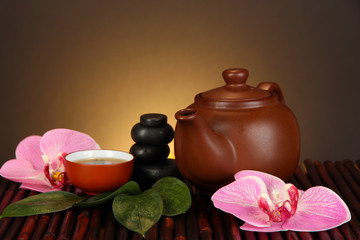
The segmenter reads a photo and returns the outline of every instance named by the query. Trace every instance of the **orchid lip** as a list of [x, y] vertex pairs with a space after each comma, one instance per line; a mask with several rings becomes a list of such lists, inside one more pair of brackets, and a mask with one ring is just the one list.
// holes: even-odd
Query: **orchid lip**
[[284, 221], [289, 218], [295, 214], [299, 197], [299, 194], [297, 189], [294, 185], [290, 184], [286, 184], [283, 189], [287, 191], [283, 195], [285, 196], [285, 200], [280, 199], [280, 193], [276, 191], [273, 195], [275, 203], [274, 201], [273, 203], [269, 196], [265, 193], [261, 194], [258, 203], [259, 208], [266, 214], [268, 215], [270, 221], [276, 222], [280, 222]]

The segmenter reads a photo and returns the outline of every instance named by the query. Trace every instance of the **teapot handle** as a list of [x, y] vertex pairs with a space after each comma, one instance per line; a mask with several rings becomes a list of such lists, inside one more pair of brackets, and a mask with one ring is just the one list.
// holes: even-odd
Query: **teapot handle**
[[258, 84], [257, 88], [268, 91], [272, 93], [278, 94], [277, 95], [278, 97], [280, 102], [284, 104], [285, 104], [285, 100], [281, 89], [278, 84], [277, 84], [273, 82], [265, 82]]

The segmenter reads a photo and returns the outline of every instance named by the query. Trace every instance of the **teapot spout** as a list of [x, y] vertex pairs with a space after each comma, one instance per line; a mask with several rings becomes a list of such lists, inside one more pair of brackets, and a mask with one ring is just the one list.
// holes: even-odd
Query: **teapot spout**
[[198, 110], [190, 108], [186, 108], [188, 109], [183, 109], [178, 111], [175, 115], [175, 117], [179, 123], [185, 123], [186, 125], [187, 121], [189, 123], [195, 121], [195, 118], [198, 118], [198, 114], [197, 116]]
[[[230, 181], [229, 176], [233, 177], [233, 172], [236, 167], [236, 151], [231, 141], [226, 137], [213, 129], [207, 121], [200, 115], [198, 110], [190, 108], [178, 111], [175, 115], [175, 117], [178, 121], [175, 129], [175, 137], [174, 141], [175, 145], [175, 156], [179, 170], [184, 176], [186, 178], [196, 183], [202, 184], [207, 183], [210, 185], [216, 182], [223, 181], [225, 175], [226, 181]], [[209, 186], [203, 186], [207, 188]]]

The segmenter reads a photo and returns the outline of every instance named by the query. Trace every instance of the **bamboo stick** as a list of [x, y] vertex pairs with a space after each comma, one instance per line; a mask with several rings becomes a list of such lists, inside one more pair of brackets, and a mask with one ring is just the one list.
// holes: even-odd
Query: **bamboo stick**
[[[346, 240], [347, 239], [355, 239], [355, 235], [357, 235], [357, 239], [360, 239], [358, 233], [359, 235], [359, 226], [357, 223], [357, 228], [355, 229], [350, 226], [352, 225], [351, 220], [349, 223], [339, 226], [340, 231]], [[351, 231], [354, 230], [356, 231]]]
[[[14, 228], [18, 229], [16, 230], [18, 231], [20, 227], [21, 228], [22, 224], [22, 220], [15, 220], [12, 218], [5, 218], [0, 220], [0, 239], [2, 239], [5, 235], [6, 234], [7, 239], [14, 234], [16, 234], [16, 237], [18, 232], [17, 232], [13, 232], [15, 231], [15, 229], [9, 228], [12, 222], [13, 222]], [[15, 192], [17, 188], [18, 184], [13, 182], [12, 182], [9, 187], [13, 188], [12, 189], [4, 194], [4, 197], [2, 201], [1, 208], [2, 208], [1, 213], [5, 207], [10, 203], [12, 203], [21, 199], [25, 195], [26, 191], [27, 190], [23, 190]], [[7, 231], [11, 231], [8, 234]]]
[[293, 185], [297, 187], [295, 188], [302, 189], [302, 187], [299, 183], [295, 176], [293, 176], [295, 175], [291, 176], [288, 182], [293, 184]]
[[292, 231], [289, 231], [285, 232], [286, 239], [291, 240], [299, 240], [299, 238], [296, 232]]
[[[356, 235], [357, 239], [360, 239], [360, 227], [359, 222], [358, 222], [352, 217], [352, 219], [346, 224], [339, 227], [343, 234], [346, 239], [350, 239], [354, 237], [354, 233]], [[352, 230], [352, 232], [349, 230], [347, 226], [350, 226]], [[350, 214], [353, 215], [352, 213]]]
[[175, 240], [186, 240], [186, 235], [185, 218], [185, 214], [181, 214], [175, 217]]
[[112, 209], [112, 205], [111, 204], [107, 204], [106, 207], [106, 217], [104, 229], [104, 235], [103, 239], [108, 240], [110, 240], [115, 239], [116, 233], [116, 225], [115, 221], [116, 221], [113, 215]]
[[[336, 167], [347, 183], [350, 187], [352, 191], [356, 196], [356, 198], [358, 201], [359, 203], [360, 197], [360, 187], [356, 182], [352, 176], [350, 172], [340, 161], [338, 161], [334, 163]], [[349, 223], [349, 224], [353, 231], [356, 236], [360, 239], [360, 225], [358, 221], [355, 220], [357, 219], [352, 219]], [[345, 230], [344, 234], [348, 234], [344, 237], [350, 237], [350, 235]], [[343, 230], [342, 227], [341, 230]]]
[[256, 237], [254, 232], [248, 231], [244, 231], [245, 239], [248, 240], [256, 240]]
[[360, 170], [356, 168], [356, 166], [354, 162], [349, 160], [344, 160], [344, 165], [348, 170], [352, 176], [356, 181], [359, 186], [360, 184]]
[[18, 189], [18, 190], [12, 199], [10, 203], [13, 203], [18, 201], [22, 199], [28, 194], [28, 190], [22, 189]]
[[192, 203], [190, 207], [190, 208], [186, 214], [186, 228], [187, 236], [189, 240], [198, 240], [199, 238], [198, 227], [198, 223], [196, 213], [196, 204], [193, 197], [193, 199]]
[[72, 238], [72, 240], [78, 240], [85, 239], [86, 234], [90, 220], [90, 214], [88, 210], [83, 210], [77, 217], [77, 222]]
[[307, 178], [303, 172], [300, 168], [299, 165], [296, 169], [295, 174], [296, 180], [297, 178], [299, 185], [300, 183], [301, 189], [306, 190], [311, 187], [312, 187], [312, 185], [308, 178]]
[[310, 159], [306, 159], [304, 162], [305, 167], [307, 171], [307, 175], [310, 181], [313, 186], [318, 186], [322, 185], [322, 182], [319, 175], [317, 174], [316, 169], [311, 160]]
[[[318, 161], [315, 161], [314, 164], [318, 172], [318, 173], [325, 185], [334, 191], [341, 197], [343, 197], [342, 196], [339, 190], [330, 177], [325, 166]], [[340, 234], [341, 234], [339, 228], [335, 228], [328, 231], [332, 238], [339, 238]], [[352, 231], [347, 227], [342, 227], [342, 231]], [[348, 226], [346, 225], [348, 224], [344, 225], [342, 226]]]
[[213, 206], [212, 206], [210, 211], [211, 215], [211, 221], [213, 229], [214, 237], [215, 240], [224, 240], [226, 239], [222, 222], [220, 211]]
[[198, 214], [199, 234], [201, 239], [204, 240], [212, 240], [212, 230], [209, 223], [208, 215], [206, 207], [206, 202], [204, 197], [199, 191], [196, 197], [197, 199]]
[[38, 222], [35, 228], [31, 237], [31, 239], [35, 240], [40, 239], [42, 238], [46, 230], [51, 218], [51, 214], [43, 214], [38, 221]]
[[[341, 233], [339, 232], [341, 231], [333, 231], [331, 235], [332, 239], [335, 240], [343, 240], [345, 239]], [[353, 239], [352, 236], [350, 239]], [[346, 238], [348, 239], [350, 238]]]
[[128, 234], [129, 236], [127, 229], [121, 225], [122, 224], [117, 223], [117, 239], [119, 240], [128, 239]]
[[344, 178], [347, 184], [351, 189], [351, 191], [356, 197], [356, 199], [360, 199], [360, 187], [352, 177], [350, 173], [343, 165], [340, 161], [336, 161], [335, 164], [336, 169], [337, 169], [342, 176], [343, 180]]
[[10, 183], [1, 201], [0, 206], [0, 212], [1, 214], [7, 205], [8, 205], [15, 194], [18, 188], [19, 184], [15, 182], [10, 182]]
[[174, 221], [171, 217], [163, 217], [162, 222], [161, 220], [160, 233], [160, 240], [166, 240], [173, 239]]
[[[53, 213], [47, 229], [43, 237], [43, 240], [52, 240], [56, 239], [59, 228], [60, 230], [63, 224], [65, 229], [66, 224], [61, 223], [66, 212], [68, 211], [63, 211], [61, 212], [57, 212]], [[69, 191], [70, 192], [72, 188], [72, 186], [68, 185], [66, 186], [65, 186], [63, 190], [65, 191]]]
[[157, 240], [159, 237], [159, 221], [151, 227], [146, 234], [146, 240]]
[[17, 239], [20, 240], [25, 240], [30, 239], [32, 233], [34, 229], [39, 218], [39, 215], [35, 215], [27, 217], [25, 224], [23, 226], [22, 230], [21, 230]]
[[357, 219], [360, 219], [360, 204], [353, 193], [344, 180], [341, 175], [335, 167], [333, 162], [329, 161], [325, 161], [325, 165], [331, 177], [336, 184], [340, 190], [345, 199], [344, 199], [349, 205], [351, 209], [354, 213], [356, 215]]
[[71, 235], [75, 226], [76, 218], [76, 212], [74, 208], [69, 208], [71, 209], [66, 210], [64, 216], [63, 221], [61, 225], [57, 239], [60, 240], [70, 239], [71, 237]]
[[43, 237], [43, 240], [55, 240], [57, 235], [57, 233], [60, 227], [61, 220], [63, 219], [64, 213], [65, 212], [55, 212], [57, 213], [53, 213], [49, 224], [47, 229]]
[[259, 232], [258, 235], [258, 239], [261, 240], [268, 240], [269, 239], [267, 234], [263, 232]]
[[[46, 217], [45, 216], [42, 220], [41, 217], [39, 221], [40, 224], [35, 225], [35, 228], [32, 234], [31, 235], [32, 239], [41, 239], [42, 234], [43, 235], [48, 223], [48, 221]], [[38, 194], [39, 192], [34, 191], [30, 191], [28, 195], [28, 197]], [[50, 219], [50, 214], [44, 214], [44, 216], [48, 215]], [[37, 222], [33, 223], [36, 224], [36, 223]]]
[[318, 161], [314, 161], [314, 165], [319, 175], [325, 186], [331, 189], [335, 192], [340, 196], [341, 196], [341, 194], [339, 190], [330, 177], [325, 166]]
[[331, 238], [327, 231], [319, 231], [321, 232], [317, 232], [317, 234], [320, 240], [331, 240]]
[[311, 160], [310, 159], [306, 159], [304, 162], [304, 164], [306, 168], [308, 174], [307, 175], [311, 182], [313, 186], [322, 185], [323, 185], [323, 183], [320, 177], [320, 176], [317, 171], [315, 166]]
[[308, 232], [300, 232], [299, 235], [300, 239], [303, 240], [313, 240], [313, 239], [312, 235]]
[[3, 178], [0, 176], [1, 181], [0, 184], [0, 199], [3, 199], [3, 195], [7, 189], [10, 182], [11, 181], [5, 178]]
[[[25, 218], [7, 218], [1, 221], [0, 234], [0, 238], [4, 236], [6, 229], [8, 229], [8, 231], [6, 234], [4, 239], [11, 239], [16, 238], [16, 237], [24, 222]], [[18, 201], [22, 199], [28, 194], [28, 190], [22, 189], [18, 189], [17, 191], [15, 190], [13, 195], [11, 192], [12, 197], [10, 203], [9, 201], [10, 204]], [[14, 186], [18, 186], [17, 182]], [[14, 189], [10, 190], [13, 191], [13, 190]]]
[[[8, 227], [6, 234], [3, 239], [16, 239], [17, 235], [18, 237], [19, 232], [22, 227], [24, 223], [26, 218], [24, 217], [16, 217], [18, 218], [14, 218], [12, 222], [9, 223], [11, 223], [11, 227]], [[2, 239], [1, 237], [0, 239]]]
[[[71, 209], [67, 209], [64, 214], [62, 223], [60, 227], [59, 234], [58, 232], [57, 240], [65, 240], [70, 239], [76, 224], [76, 220], [78, 212], [78, 209], [76, 208], [69, 208]], [[73, 192], [77, 189], [74, 186], [70, 185], [66, 185], [63, 189], [63, 191], [72, 192]]]
[[135, 240], [143, 240], [143, 238], [141, 234], [134, 232], [133, 231], [132, 238], [130, 239]]
[[280, 232], [271, 232], [270, 235], [271, 240], [283, 240], [283, 238]]
[[90, 224], [88, 229], [86, 238], [89, 240], [95, 240], [99, 239], [100, 232], [101, 226], [101, 221], [103, 213], [101, 207], [96, 207], [92, 209], [91, 214], [91, 219]]
[[224, 220], [225, 232], [226, 234], [228, 239], [239, 240], [241, 240], [240, 232], [238, 224], [236, 218], [232, 215], [225, 212], [224, 211], [222, 215]]

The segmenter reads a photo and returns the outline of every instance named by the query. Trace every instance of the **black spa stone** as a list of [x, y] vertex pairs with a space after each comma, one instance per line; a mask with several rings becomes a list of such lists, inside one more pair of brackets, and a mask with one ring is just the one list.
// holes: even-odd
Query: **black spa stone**
[[130, 153], [134, 156], [135, 160], [134, 164], [154, 163], [161, 162], [167, 159], [170, 151], [168, 144], [156, 146], [158, 145], [143, 145], [136, 143], [130, 149]]
[[176, 163], [174, 159], [167, 159], [164, 161], [159, 163], [145, 164], [134, 164], [133, 174], [131, 179], [137, 182], [140, 186], [142, 190], [145, 190], [151, 187], [155, 182], [161, 178], [170, 176], [172, 177], [181, 178], [181, 174], [178, 170]]
[[145, 126], [154, 127], [158, 127], [165, 126], [167, 123], [167, 116], [163, 114], [155, 113], [151, 113], [147, 114], [144, 114], [140, 116], [140, 123]]
[[140, 123], [136, 123], [131, 130], [131, 136], [133, 140], [137, 143], [144, 145], [164, 145], [170, 143], [174, 137], [174, 131], [172, 127], [168, 124], [164, 126], [158, 127], [153, 127], [145, 126]]

